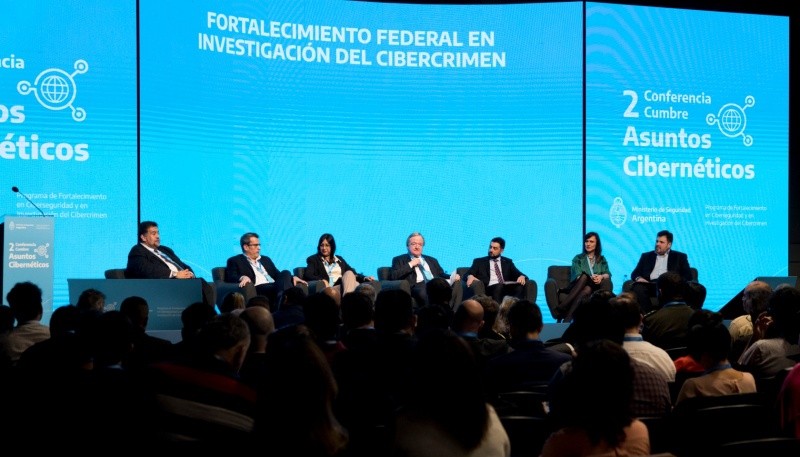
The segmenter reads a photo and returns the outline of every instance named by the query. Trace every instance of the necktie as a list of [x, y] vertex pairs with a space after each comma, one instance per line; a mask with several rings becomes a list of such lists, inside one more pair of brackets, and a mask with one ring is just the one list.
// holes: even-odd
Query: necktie
[[432, 273], [425, 268], [425, 263], [424, 259], [420, 256], [420, 262], [419, 267], [423, 275], [424, 280], [427, 281], [433, 279], [432, 274]]
[[494, 259], [494, 267], [497, 278], [499, 284], [503, 284], [504, 282], [502, 274], [499, 263], [499, 257], [498, 259]]
[[155, 250], [155, 253], [158, 255], [167, 262], [177, 268], [177, 271], [181, 271], [185, 268], [183, 268], [176, 262], [172, 259], [165, 253], [164, 253], [159, 250]]
[[261, 273], [265, 276], [266, 280], [267, 283], [271, 283], [275, 282], [274, 280], [267, 272], [264, 268], [262, 264], [259, 260], [255, 260], [257, 261], [252, 262], [253, 266]]

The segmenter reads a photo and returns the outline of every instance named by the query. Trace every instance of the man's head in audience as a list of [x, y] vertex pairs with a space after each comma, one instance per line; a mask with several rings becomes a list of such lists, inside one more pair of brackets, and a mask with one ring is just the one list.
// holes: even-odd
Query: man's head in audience
[[480, 303], [473, 299], [469, 299], [462, 302], [461, 306], [456, 311], [453, 320], [452, 330], [460, 335], [467, 334], [473, 334], [476, 336], [484, 324], [483, 318], [484, 314], [484, 310]]
[[395, 289], [391, 290], [382, 290], [377, 296], [375, 306], [375, 327], [378, 332], [385, 334], [392, 334], [400, 332], [413, 334], [416, 323], [416, 318], [413, 311], [413, 299], [409, 293], [400, 289]]
[[6, 299], [15, 317], [18, 326], [23, 323], [31, 321], [40, 321], [43, 315], [42, 294], [41, 289], [35, 284], [31, 282], [21, 282], [14, 285], [7, 294]]
[[342, 298], [341, 309], [341, 315], [344, 326], [348, 331], [359, 328], [368, 328], [374, 326], [374, 307], [370, 299], [367, 295], [360, 293], [351, 293], [346, 295]]
[[685, 301], [687, 285], [686, 283], [679, 273], [669, 271], [660, 275], [657, 280], [657, 286], [660, 305], [672, 302]]
[[528, 339], [538, 339], [539, 335], [543, 328], [543, 319], [540, 308], [528, 300], [520, 300], [512, 305], [508, 312], [508, 318], [511, 338], [515, 341], [522, 341]]
[[762, 312], [766, 311], [769, 299], [772, 293], [772, 289], [770, 285], [763, 281], [756, 280], [749, 283], [744, 289], [742, 297], [742, 305], [745, 312], [751, 316], [753, 322], [755, 322], [758, 317]]
[[104, 310], [106, 297], [104, 293], [96, 289], [91, 289], [91, 288], [83, 291], [80, 295], [76, 304], [78, 310], [85, 313], [90, 312], [102, 313]]

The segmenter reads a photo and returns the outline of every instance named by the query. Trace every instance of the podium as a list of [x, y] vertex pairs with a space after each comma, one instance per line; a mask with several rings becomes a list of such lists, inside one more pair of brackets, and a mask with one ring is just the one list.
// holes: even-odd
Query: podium
[[1, 229], [2, 237], [0, 241], [3, 250], [2, 281], [2, 301], [5, 302], [5, 298], [8, 292], [16, 283], [29, 281], [37, 285], [42, 291], [42, 303], [45, 315], [52, 313], [53, 301], [54, 261], [54, 218], [50, 216], [17, 216], [5, 215]]
[[140, 296], [146, 300], [150, 311], [147, 331], [179, 331], [182, 327], [181, 314], [184, 309], [192, 303], [202, 301], [202, 280], [197, 279], [81, 279], [67, 279], [69, 291], [70, 303], [76, 303], [80, 294], [87, 289], [95, 289], [101, 291], [106, 296], [105, 305], [105, 310], [119, 310], [121, 302], [126, 298], [132, 296]]

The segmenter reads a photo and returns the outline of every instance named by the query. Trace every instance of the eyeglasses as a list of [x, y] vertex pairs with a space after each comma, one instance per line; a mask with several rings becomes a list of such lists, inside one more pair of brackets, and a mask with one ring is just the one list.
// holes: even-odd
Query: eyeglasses
[[252, 244], [248, 244], [248, 246], [259, 247], [262, 245], [258, 243], [254, 244], [250, 243]]

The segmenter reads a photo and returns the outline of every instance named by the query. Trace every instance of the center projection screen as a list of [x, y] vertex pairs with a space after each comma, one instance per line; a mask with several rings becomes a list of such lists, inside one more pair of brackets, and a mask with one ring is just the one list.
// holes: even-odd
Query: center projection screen
[[319, 235], [328, 232], [336, 238], [337, 252], [360, 272], [374, 276], [378, 267], [390, 265], [392, 257], [406, 252], [406, 237], [419, 230], [426, 239], [424, 253], [436, 257], [448, 273], [486, 254], [491, 237], [502, 236], [507, 242], [505, 254], [540, 285], [539, 303], [547, 313], [543, 290], [548, 265], [567, 262], [582, 248], [582, 3], [501, 5], [423, 5], [293, 0], [262, 2], [140, 2], [141, 111], [141, 218], [159, 222], [163, 244], [174, 248], [202, 277], [240, 251], [238, 240], [243, 233], [253, 231], [261, 235], [262, 251], [282, 270], [305, 265], [306, 257], [315, 253]]

